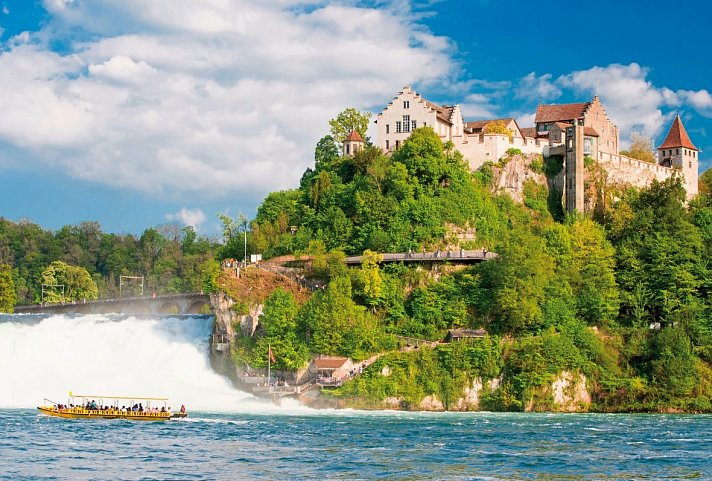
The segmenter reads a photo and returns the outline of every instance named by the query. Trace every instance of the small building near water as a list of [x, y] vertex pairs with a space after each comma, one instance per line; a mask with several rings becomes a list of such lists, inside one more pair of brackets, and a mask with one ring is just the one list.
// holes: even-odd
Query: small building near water
[[481, 328], [479, 329], [449, 329], [445, 339], [445, 341], [449, 343], [452, 342], [458, 342], [471, 339], [478, 338], [482, 338], [487, 335], [487, 331]]
[[354, 367], [353, 361], [349, 358], [343, 357], [320, 357], [313, 360], [309, 367], [310, 377], [316, 380], [317, 384], [334, 385], [338, 385], [348, 378]]

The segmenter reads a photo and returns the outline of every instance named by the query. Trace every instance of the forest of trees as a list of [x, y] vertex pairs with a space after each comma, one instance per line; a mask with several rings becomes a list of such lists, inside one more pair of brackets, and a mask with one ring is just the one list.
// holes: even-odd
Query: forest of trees
[[[519, 411], [562, 369], [587, 375], [597, 410], [711, 410], [712, 376], [712, 170], [700, 176], [700, 195], [688, 204], [679, 176], [641, 189], [622, 190], [591, 214], [563, 217], [547, 198], [546, 186], [525, 184], [523, 204], [492, 188], [497, 165], [488, 163], [474, 174], [451, 144], [443, 144], [431, 128], [420, 128], [390, 157], [370, 145], [352, 157], [339, 154], [340, 136], [349, 129], [331, 127], [334, 134], [323, 137], [316, 146], [314, 167], [306, 170], [297, 188], [268, 194], [253, 220], [222, 218], [225, 230], [222, 243], [196, 236], [191, 228], [164, 227], [148, 229], [139, 237], [103, 233], [95, 222], [69, 226], [53, 233], [27, 222], [13, 223], [0, 218], [0, 291], [12, 290], [18, 302], [37, 301], [42, 274], [55, 260], [86, 269], [96, 284], [98, 296], [116, 295], [118, 275], [145, 275], [149, 290], [163, 292], [199, 289], [215, 272], [216, 261], [226, 257], [243, 258], [245, 229], [249, 252], [261, 252], [265, 258], [285, 254], [310, 254], [313, 258], [310, 274], [326, 282], [301, 305], [289, 292], [278, 289], [267, 299], [257, 336], [240, 338], [232, 356], [257, 368], [266, 362], [268, 345], [276, 355], [276, 369], [294, 370], [303, 366], [313, 354], [332, 354], [364, 359], [375, 353], [386, 353], [364, 375], [333, 392], [335, 396], [376, 403], [395, 395], [414, 405], [427, 394], [437, 394], [448, 406], [475, 377], [502, 380], [500, 389], [482, 394], [484, 408]], [[379, 265], [378, 253], [458, 248], [486, 248], [500, 255], [494, 260], [463, 269], [444, 267], [431, 270], [399, 264]], [[396, 351], [395, 335], [442, 340], [449, 328], [485, 328], [490, 336], [476, 341], [404, 353]], [[344, 255], [364, 253], [362, 266], [348, 269], [343, 262]], [[352, 111], [341, 121], [360, 126]], [[455, 232], [475, 233], [462, 242]], [[388, 365], [392, 375], [380, 376], [380, 368]], [[532, 166], [549, 173], [550, 165]], [[586, 168], [600, 169], [593, 161]]]
[[[145, 292], [165, 293], [201, 290], [205, 279], [205, 273], [219, 265], [217, 261], [223, 247], [217, 241], [198, 236], [192, 228], [169, 225], [146, 229], [140, 236], [105, 233], [97, 222], [86, 222], [62, 228], [55, 232], [48, 231], [29, 221], [13, 222], [0, 217], [0, 311], [10, 311], [15, 304], [36, 303], [42, 299], [41, 285], [65, 285], [64, 300], [72, 300], [119, 297], [119, 276], [145, 276]], [[58, 302], [62, 300], [62, 290], [47, 288], [45, 302]], [[126, 284], [124, 295], [136, 293], [137, 284]], [[6, 285], [13, 289], [4, 289]]]

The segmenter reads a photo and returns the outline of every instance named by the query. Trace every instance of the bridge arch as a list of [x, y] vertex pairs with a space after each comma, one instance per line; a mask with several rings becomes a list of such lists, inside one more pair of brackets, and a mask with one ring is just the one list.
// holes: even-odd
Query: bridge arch
[[192, 302], [189, 306], [187, 310], [187, 314], [200, 314], [206, 312], [206, 308], [211, 311], [212, 309], [210, 303], [203, 299], [199, 299]]
[[168, 301], [161, 303], [157, 311], [158, 314], [180, 314], [180, 307], [178, 303], [174, 300], [168, 300]]

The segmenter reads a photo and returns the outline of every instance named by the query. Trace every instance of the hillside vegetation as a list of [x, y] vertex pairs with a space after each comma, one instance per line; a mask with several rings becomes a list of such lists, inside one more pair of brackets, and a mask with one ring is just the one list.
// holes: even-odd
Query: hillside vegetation
[[[263, 319], [265, 332], [255, 349], [255, 362], [266, 358], [264, 350], [271, 343], [280, 368], [296, 367], [313, 353], [342, 355], [361, 360], [375, 353], [385, 353], [365, 374], [332, 393], [348, 405], [382, 407], [384, 400], [398, 398], [403, 406], [417, 407], [425, 396], [435, 396], [449, 409], [474, 382], [495, 381], [484, 388], [480, 403], [483, 408], [500, 410], [547, 409], [554, 405], [546, 387], [563, 371], [584, 375], [593, 399], [592, 410], [680, 410], [709, 411], [712, 388], [712, 324], [709, 262], [712, 257], [712, 199], [705, 193], [687, 206], [681, 180], [677, 177], [642, 190], [629, 189], [593, 218], [577, 215], [556, 223], [546, 207], [546, 190], [536, 195], [545, 201], [516, 204], [507, 196], [492, 192], [490, 166], [471, 174], [459, 153], [444, 145], [430, 128], [420, 128], [389, 159], [378, 148], [368, 147], [353, 157], [341, 157], [331, 136], [317, 144], [314, 168], [306, 170], [298, 189], [268, 194], [252, 224], [252, 247], [269, 255], [310, 253], [314, 258], [313, 274], [326, 278], [330, 283], [300, 306], [283, 290], [268, 298]], [[467, 268], [426, 270], [398, 264], [379, 266], [376, 253], [454, 247], [459, 241], [450, 234], [458, 228], [476, 232], [475, 238], [459, 244], [467, 248], [485, 247], [499, 253], [498, 259]], [[408, 352], [396, 351], [395, 334], [441, 341], [449, 328], [485, 328], [491, 335], [483, 339]], [[348, 270], [339, 260], [343, 255], [366, 252], [361, 267]], [[709, 172], [701, 182], [710, 183]]]

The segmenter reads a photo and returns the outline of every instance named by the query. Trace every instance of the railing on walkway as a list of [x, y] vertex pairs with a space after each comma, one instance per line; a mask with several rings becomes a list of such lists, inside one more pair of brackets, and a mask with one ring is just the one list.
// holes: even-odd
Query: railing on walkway
[[144, 301], [158, 301], [197, 296], [208, 296], [202, 291], [194, 291], [192, 292], [174, 293], [157, 295], [154, 297], [151, 295], [124, 297], [80, 301], [48, 302], [36, 304], [22, 305], [15, 306], [15, 309], [39, 307], [44, 307], [68, 305], [90, 305], [105, 304], [121, 302]]
[[439, 343], [435, 341], [428, 340], [396, 335], [395, 338], [406, 346], [413, 346], [418, 347], [422, 346], [431, 347], [436, 347]]
[[[381, 263], [394, 262], [479, 262], [496, 258], [498, 255], [485, 249], [473, 250], [461, 250], [438, 250], [430, 252], [383, 253], [379, 254]], [[351, 256], [346, 258], [346, 264], [360, 264], [364, 256]]]

